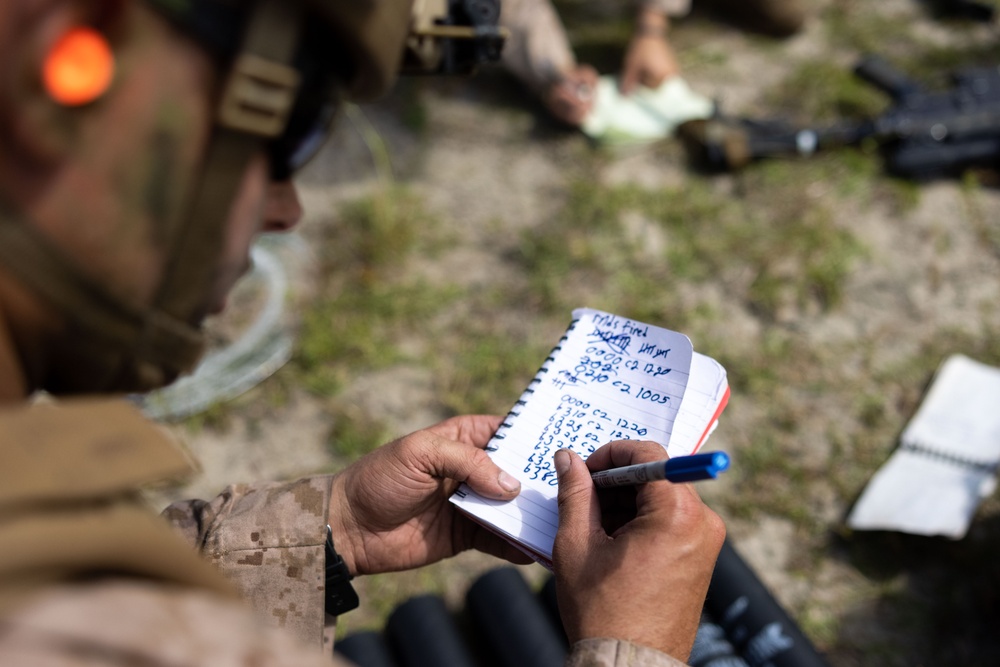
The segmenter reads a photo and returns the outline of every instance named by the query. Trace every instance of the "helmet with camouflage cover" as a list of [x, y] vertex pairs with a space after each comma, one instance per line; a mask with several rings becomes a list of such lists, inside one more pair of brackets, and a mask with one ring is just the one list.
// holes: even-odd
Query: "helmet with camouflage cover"
[[[342, 53], [349, 58], [349, 73], [343, 85], [349, 99], [360, 101], [370, 100], [384, 93], [394, 81], [398, 71], [411, 14], [412, 0], [294, 0], [282, 4], [299, 5], [310, 21], [322, 24], [325, 38], [337, 43]], [[217, 54], [232, 55], [239, 29], [256, 3], [252, 0], [146, 0], [153, 6]], [[271, 39], [280, 28], [273, 24], [266, 27]]]
[[322, 141], [336, 106], [343, 99], [368, 100], [388, 90], [399, 66], [410, 18], [411, 0], [145, 0], [151, 6], [212, 55], [222, 76], [210, 139], [188, 192], [185, 212], [165, 221], [154, 232], [165, 258], [165, 267], [153, 303], [138, 303], [125, 298], [116, 286], [103, 283], [78, 265], [41, 232], [0, 201], [0, 265], [57, 310], [70, 332], [36, 383], [55, 394], [88, 391], [143, 391], [166, 384], [196, 364], [204, 346], [201, 323], [206, 314], [205, 293], [211, 289], [225, 237], [225, 222], [248, 163], [263, 150], [269, 156], [273, 179], [286, 179]]
[[67, 331], [35, 385], [57, 394], [90, 391], [143, 391], [162, 386], [193, 367], [205, 347], [201, 323], [207, 313], [206, 295], [212, 292], [226, 240], [226, 222], [248, 164], [262, 153], [268, 156], [272, 181], [287, 180], [321, 145], [342, 100], [369, 100], [387, 91], [401, 65], [424, 71], [467, 72], [469, 64], [498, 58], [502, 37], [498, 26], [499, 0], [140, 0], [210, 54], [219, 75], [209, 141], [194, 172], [186, 174], [186, 205], [149, 230], [165, 263], [154, 296], [139, 303], [122, 296], [120, 286], [106, 284], [78, 265], [33, 225], [0, 202], [0, 265], [55, 308], [65, 321]]

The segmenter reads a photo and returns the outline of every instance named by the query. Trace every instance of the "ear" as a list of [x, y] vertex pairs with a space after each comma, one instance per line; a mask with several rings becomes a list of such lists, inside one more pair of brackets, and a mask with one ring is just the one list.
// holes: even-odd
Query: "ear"
[[[5, 93], [7, 100], [0, 100], [10, 111], [11, 140], [23, 159], [33, 164], [50, 166], [59, 162], [74, 150], [86, 120], [100, 110], [105, 91], [89, 96], [85, 102], [71, 104], [59, 99], [45, 83], [46, 67], [58, 58], [67, 59], [59, 51], [59, 47], [66, 44], [66, 36], [81, 28], [90, 28], [109, 49], [112, 65], [116, 55], [116, 47], [121, 41], [122, 17], [131, 0], [58, 0], [54, 2], [39, 3], [39, 8], [29, 16], [23, 16], [24, 25], [13, 56]], [[108, 87], [114, 88], [113, 77]]]

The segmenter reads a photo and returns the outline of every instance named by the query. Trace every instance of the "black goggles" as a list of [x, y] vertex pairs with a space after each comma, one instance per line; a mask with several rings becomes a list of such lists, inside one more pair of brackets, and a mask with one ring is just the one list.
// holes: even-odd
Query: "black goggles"
[[294, 110], [283, 135], [268, 145], [268, 153], [270, 168], [270, 176], [273, 181], [283, 181], [288, 179], [303, 167], [319, 152], [329, 135], [335, 118], [340, 107], [339, 99], [332, 99], [320, 104], [305, 105], [301, 115], [296, 119]]
[[333, 122], [343, 102], [343, 83], [351, 73], [347, 66], [351, 61], [344, 52], [331, 44], [331, 34], [319, 31], [315, 26], [309, 25], [304, 29], [304, 38], [294, 65], [302, 77], [297, 98], [286, 123], [284, 133], [267, 144], [272, 180], [279, 181], [286, 180], [303, 167], [319, 152], [331, 132]]

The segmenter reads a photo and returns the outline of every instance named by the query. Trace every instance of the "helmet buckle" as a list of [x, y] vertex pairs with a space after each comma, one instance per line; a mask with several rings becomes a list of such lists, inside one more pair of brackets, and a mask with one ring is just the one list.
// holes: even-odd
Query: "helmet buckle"
[[247, 53], [242, 53], [233, 65], [219, 109], [218, 120], [220, 125], [235, 130], [268, 138], [276, 137], [283, 132], [296, 99], [301, 78], [299, 72], [292, 67]]

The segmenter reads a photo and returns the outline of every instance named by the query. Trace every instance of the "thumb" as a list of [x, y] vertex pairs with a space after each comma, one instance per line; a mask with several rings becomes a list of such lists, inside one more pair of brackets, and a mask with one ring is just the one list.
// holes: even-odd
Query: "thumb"
[[568, 535], [573, 541], [586, 539], [587, 535], [601, 527], [600, 507], [593, 482], [586, 464], [579, 456], [567, 449], [559, 449], [553, 457], [558, 479], [559, 532]]
[[520, 482], [498, 466], [483, 449], [442, 438], [433, 449], [432, 471], [438, 476], [465, 482], [477, 493], [484, 496], [501, 500], [510, 500], [520, 492]]

